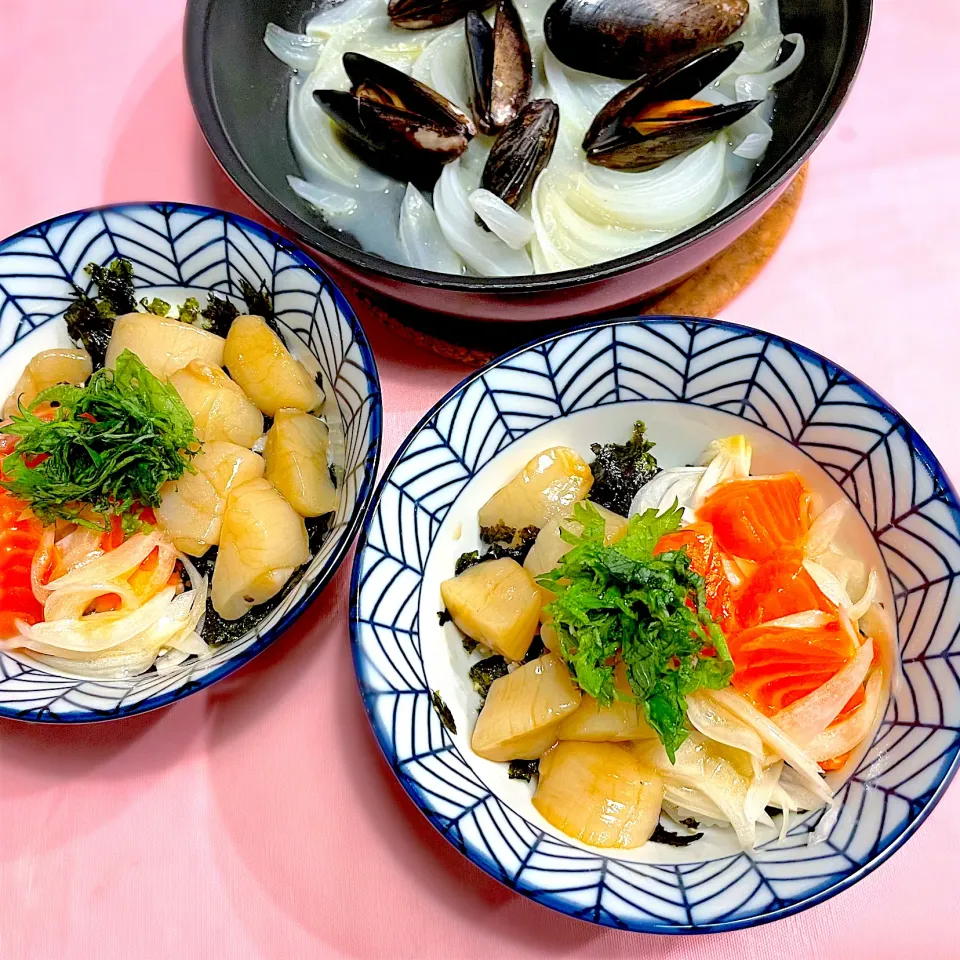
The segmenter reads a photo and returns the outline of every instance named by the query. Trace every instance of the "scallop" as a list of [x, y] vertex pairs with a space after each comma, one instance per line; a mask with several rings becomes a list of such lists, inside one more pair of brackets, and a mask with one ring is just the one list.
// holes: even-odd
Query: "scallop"
[[127, 348], [137, 356], [149, 371], [164, 381], [172, 374], [188, 365], [192, 360], [199, 360], [216, 367], [222, 366], [225, 340], [212, 333], [172, 318], [165, 318], [147, 313], [132, 313], [120, 317], [115, 321], [105, 360], [105, 366], [112, 369], [118, 356]]
[[317, 410], [323, 403], [323, 393], [313, 378], [302, 364], [294, 358], [281, 339], [269, 327], [261, 316], [243, 315], [234, 320], [229, 331], [224, 352], [224, 359], [231, 376], [264, 414], [273, 417], [281, 408], [292, 408], [303, 411]]
[[261, 477], [264, 472], [264, 461], [262, 457], [239, 445], [223, 441], [213, 441], [206, 444], [192, 462], [197, 473], [186, 473], [179, 480], [167, 482], [161, 490], [161, 503], [155, 512], [161, 529], [181, 552], [194, 556], [202, 556], [210, 547], [219, 544], [226, 499], [231, 489], [249, 480]]
[[27, 407], [40, 392], [60, 383], [67, 383], [77, 385], [83, 384], [92, 372], [92, 361], [86, 350], [57, 348], [41, 351], [30, 360], [5, 403], [2, 412], [4, 419], [18, 412], [18, 403]]
[[568, 836], [590, 845], [605, 848], [634, 848], [646, 842], [658, 824], [665, 784], [659, 774], [637, 760], [624, 748], [614, 744], [561, 741], [546, 752], [540, 761], [538, 785], [532, 801], [534, 806], [547, 821]]
[[326, 425], [316, 417], [295, 409], [285, 408], [278, 411], [273, 424], [268, 432], [264, 449], [267, 477], [299, 514], [305, 517], [316, 517], [335, 510], [338, 502], [337, 492], [331, 479], [327, 456], [329, 435]]
[[193, 556], [202, 556], [220, 541], [223, 509], [223, 500], [205, 475], [200, 471], [196, 473], [186, 473], [176, 481], [168, 481], [160, 490], [161, 503], [154, 511], [161, 530], [180, 552]]
[[169, 382], [176, 389], [194, 420], [195, 433], [202, 442], [227, 441], [249, 449], [263, 433], [263, 417], [256, 405], [247, 397], [243, 390], [218, 367], [200, 360], [194, 360], [169, 377]]
[[518, 475], [493, 495], [479, 511], [479, 522], [481, 527], [493, 526], [500, 523], [519, 529], [531, 526], [542, 528], [565, 509], [586, 497], [593, 483], [590, 467], [577, 452], [569, 448], [557, 446], [543, 451], [529, 461]]
[[625, 699], [615, 700], [608, 706], [601, 705], [592, 696], [584, 695], [579, 709], [566, 718], [560, 726], [558, 732], [558, 739], [594, 742], [622, 742], [655, 738], [657, 734], [647, 722], [644, 707], [633, 700], [633, 695], [626, 676], [625, 667], [621, 660], [615, 670], [615, 686]]
[[478, 563], [455, 577], [442, 582], [440, 588], [442, 600], [458, 628], [469, 637], [512, 660], [521, 660], [526, 653], [536, 632], [541, 602], [537, 588], [529, 574], [512, 558], [502, 558]]
[[473, 733], [472, 746], [475, 753], [489, 760], [536, 759], [557, 740], [557, 729], [562, 719], [577, 709], [581, 698], [580, 692], [573, 684], [566, 664], [554, 654], [546, 654], [497, 679], [492, 683]]
[[226, 620], [238, 620], [255, 605], [266, 602], [281, 590], [295, 570], [309, 559], [309, 545], [303, 518], [292, 508], [272, 484], [264, 478], [256, 478], [241, 484], [233, 489], [227, 497], [220, 539], [220, 545], [212, 581], [212, 604], [217, 613]]

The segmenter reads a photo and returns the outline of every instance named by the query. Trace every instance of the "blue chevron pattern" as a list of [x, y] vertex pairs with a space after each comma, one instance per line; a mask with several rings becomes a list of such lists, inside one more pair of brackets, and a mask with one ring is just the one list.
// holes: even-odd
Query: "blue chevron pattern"
[[[601, 322], [521, 348], [470, 377], [428, 413], [406, 441], [384, 478], [354, 561], [351, 617], [353, 649], [359, 684], [375, 734], [391, 766], [411, 798], [449, 841], [488, 873], [519, 892], [571, 916], [623, 929], [665, 933], [695, 933], [733, 929], [789, 915], [831, 896], [870, 871], [906, 840], [936, 802], [954, 772], [960, 748], [960, 515], [955, 495], [930, 450], [893, 409], [850, 374], [804, 348], [773, 336], [720, 322], [673, 318]], [[825, 843], [807, 844], [819, 814], [793, 826], [785, 842], [744, 854], [695, 863], [647, 864], [586, 851], [540, 829], [494, 794], [465, 759], [433, 711], [420, 646], [418, 614], [423, 574], [442, 521], [470, 479], [493, 457], [533, 429], [583, 410], [639, 400], [662, 400], [714, 408], [764, 426], [811, 456], [842, 486], [873, 532], [893, 582], [904, 676], [872, 745], [852, 779], [840, 790], [841, 812]]]
[[74, 285], [88, 286], [84, 266], [121, 256], [133, 262], [138, 292], [180, 303], [190, 294], [205, 302], [208, 291], [230, 297], [243, 309], [239, 281], [266, 282], [288, 346], [316, 358], [328, 396], [326, 413], [334, 443], [339, 436], [339, 504], [329, 533], [300, 580], [250, 634], [219, 648], [210, 659], [188, 661], [180, 669], [162, 676], [152, 672], [136, 679], [95, 681], [53, 675], [25, 655], [0, 654], [0, 715], [36, 721], [67, 722], [113, 719], [162, 706], [213, 683], [252, 658], [303, 612], [338, 567], [366, 511], [378, 463], [381, 437], [381, 397], [374, 357], [354, 312], [329, 279], [302, 251], [276, 234], [244, 218], [208, 208], [177, 204], [142, 204], [79, 212], [34, 226], [0, 244], [0, 394], [6, 397], [27, 360], [40, 349], [67, 341], [62, 315], [72, 298]]

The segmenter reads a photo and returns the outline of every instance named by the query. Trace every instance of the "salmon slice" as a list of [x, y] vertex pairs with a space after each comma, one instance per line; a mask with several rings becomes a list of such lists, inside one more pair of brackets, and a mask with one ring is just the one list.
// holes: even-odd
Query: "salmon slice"
[[719, 484], [708, 496], [698, 512], [698, 519], [711, 523], [716, 541], [721, 550], [736, 557], [756, 562], [763, 562], [785, 547], [801, 547], [809, 529], [811, 491], [795, 472], [775, 476], [732, 479]]
[[810, 693], [829, 679], [856, 655], [856, 646], [849, 633], [836, 621], [825, 626], [810, 628], [773, 627], [762, 624], [742, 631], [729, 638], [728, 643], [735, 667], [732, 683], [735, 687], [750, 698], [759, 709], [769, 716]]
[[758, 566], [754, 573], [737, 595], [735, 603], [736, 620], [740, 627], [747, 628], [808, 610], [820, 610], [835, 614], [835, 609], [803, 567], [803, 554], [798, 550], [789, 547]]
[[708, 523], [699, 521], [662, 537], [654, 550], [655, 555], [670, 551], [685, 550], [690, 558], [691, 569], [705, 578], [706, 607], [725, 634], [734, 628], [734, 613], [733, 590], [724, 570], [720, 552], [716, 547], [712, 526]]
[[25, 514], [26, 504], [10, 495], [7, 491], [0, 489], [0, 638], [8, 638], [17, 635], [16, 621], [21, 620], [31, 624], [43, 619], [43, 607], [34, 596], [31, 585], [31, 565], [42, 535], [42, 525], [30, 514]]

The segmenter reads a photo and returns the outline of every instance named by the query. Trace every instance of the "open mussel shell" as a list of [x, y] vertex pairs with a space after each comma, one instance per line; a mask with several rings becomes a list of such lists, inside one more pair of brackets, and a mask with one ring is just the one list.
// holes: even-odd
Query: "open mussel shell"
[[643, 76], [611, 98], [597, 114], [583, 140], [583, 149], [588, 150], [617, 135], [624, 119], [634, 116], [649, 104], [690, 99], [714, 81], [735, 61], [742, 51], [744, 43], [736, 41], [681, 60], [664, 70]]
[[475, 11], [468, 11], [465, 20], [466, 41], [470, 70], [471, 106], [477, 125], [481, 132], [488, 134], [494, 132], [489, 112], [492, 83], [493, 53], [493, 30], [482, 14]]
[[667, 160], [707, 143], [721, 130], [740, 119], [763, 101], [748, 101], [727, 105], [705, 107], [661, 122], [656, 132], [641, 134], [627, 130], [622, 137], [608, 140], [588, 149], [587, 158], [590, 163], [626, 172], [642, 172], [654, 168]]
[[489, 0], [390, 0], [387, 10], [390, 20], [396, 26], [412, 30], [433, 28], [453, 23], [462, 18], [470, 10], [481, 10], [490, 5]]
[[544, 28], [547, 45], [559, 61], [573, 68], [620, 79], [632, 79], [659, 69], [668, 60], [693, 54], [720, 44], [741, 26], [749, 10], [749, 0], [554, 0], [545, 17]]
[[555, 146], [559, 124], [559, 106], [548, 98], [526, 102], [517, 116], [501, 133], [492, 147], [482, 174], [480, 186], [494, 193], [513, 208], [518, 208], [526, 202], [537, 178], [549, 161]]
[[522, 21], [513, 0], [499, 0], [493, 27], [478, 13], [471, 13], [466, 18], [465, 27], [471, 79], [471, 103], [479, 130], [488, 134], [501, 130], [514, 120], [531, 95], [533, 77], [532, 56]]
[[476, 135], [476, 128], [471, 118], [452, 102], [435, 90], [397, 69], [383, 62], [356, 52], [345, 52], [342, 59], [344, 69], [351, 83], [353, 93], [367, 89], [371, 96], [389, 101], [393, 106], [421, 116], [440, 125], [461, 126], [468, 138]]

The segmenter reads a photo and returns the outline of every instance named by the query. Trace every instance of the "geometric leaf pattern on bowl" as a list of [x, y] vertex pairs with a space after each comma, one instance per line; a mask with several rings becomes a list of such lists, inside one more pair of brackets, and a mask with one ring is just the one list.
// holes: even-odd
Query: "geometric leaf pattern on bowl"
[[95, 681], [54, 674], [26, 655], [0, 653], [0, 716], [47, 722], [80, 722], [128, 716], [168, 704], [227, 675], [261, 651], [302, 613], [334, 573], [356, 533], [371, 495], [379, 458], [381, 435], [381, 397], [376, 367], [368, 341], [353, 311], [332, 282], [309, 257], [279, 235], [243, 217], [209, 208], [173, 203], [123, 205], [73, 213], [34, 226], [0, 243], [0, 391], [5, 398], [26, 362], [40, 349], [69, 342], [62, 315], [72, 299], [74, 284], [89, 290], [92, 285], [83, 268], [91, 262], [103, 264], [120, 255], [133, 263], [138, 298], [157, 296], [179, 304], [190, 294], [205, 304], [208, 292], [229, 298], [244, 312], [240, 284], [243, 279], [258, 288], [263, 280], [272, 296], [277, 320], [288, 344], [308, 364], [312, 355], [328, 397], [324, 412], [331, 425], [332, 445], [338, 446], [338, 504], [329, 532], [301, 576], [251, 632], [217, 648], [211, 657], [192, 661], [162, 676], [153, 671], [132, 679]]
[[[521, 894], [576, 918], [629, 930], [664, 933], [699, 933], [740, 928], [790, 915], [834, 895], [872, 870], [908, 838], [936, 803], [956, 769], [960, 728], [960, 518], [956, 496], [933, 454], [903, 418], [856, 377], [806, 348], [769, 334], [722, 322], [668, 317], [598, 322], [539, 341], [505, 355], [468, 378], [434, 407], [411, 433], [383, 477], [354, 560], [351, 607], [353, 653], [360, 690], [379, 745], [408, 794], [436, 828], [473, 863]], [[870, 748], [852, 778], [839, 792], [840, 812], [824, 843], [807, 844], [821, 812], [792, 827], [786, 841], [741, 854], [697, 863], [645, 864], [585, 850], [544, 831], [493, 793], [459, 750], [433, 710], [421, 652], [418, 614], [423, 573], [442, 521], [471, 478], [489, 461], [530, 431], [581, 411], [639, 400], [671, 401], [722, 410], [766, 427], [822, 465], [856, 505], [875, 538], [892, 583], [904, 676]]]

